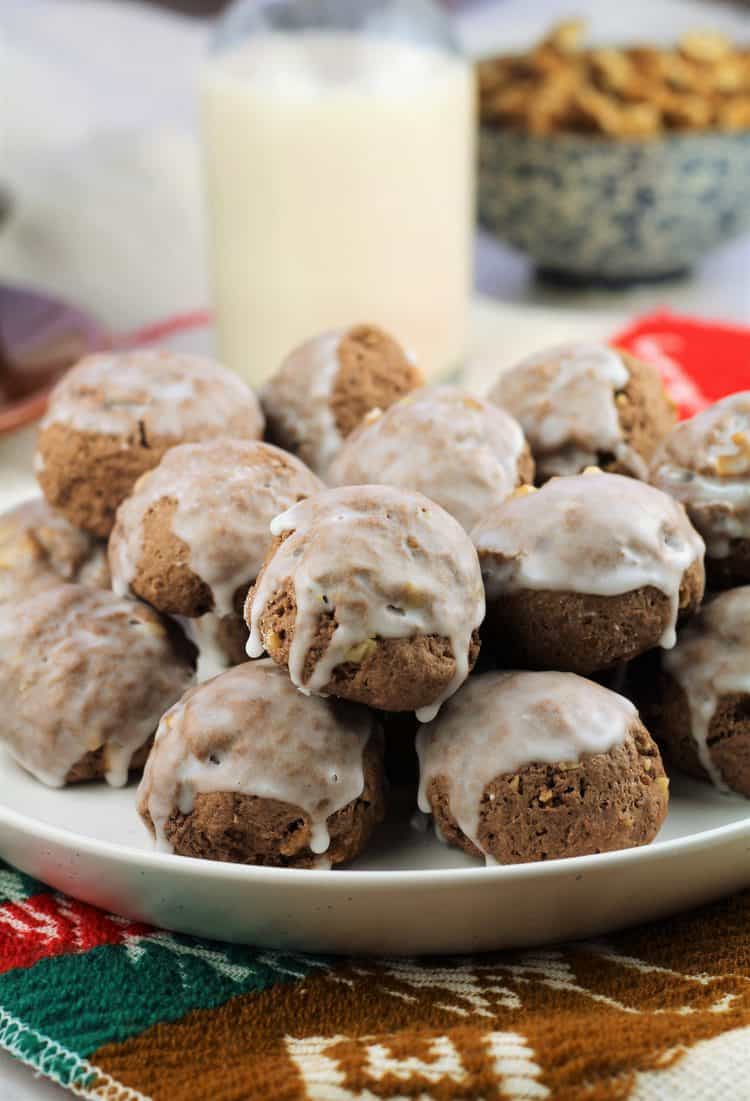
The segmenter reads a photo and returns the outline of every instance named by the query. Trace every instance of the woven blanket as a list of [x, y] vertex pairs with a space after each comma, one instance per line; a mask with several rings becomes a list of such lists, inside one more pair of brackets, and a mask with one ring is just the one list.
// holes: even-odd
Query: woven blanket
[[747, 1101], [750, 1090], [750, 893], [673, 920], [601, 940], [517, 953], [455, 959], [332, 959], [261, 951], [174, 935], [118, 918], [67, 898], [0, 864], [0, 1043], [22, 1060], [82, 1096], [109, 1101], [343, 1101], [480, 1099], [586, 1101]]

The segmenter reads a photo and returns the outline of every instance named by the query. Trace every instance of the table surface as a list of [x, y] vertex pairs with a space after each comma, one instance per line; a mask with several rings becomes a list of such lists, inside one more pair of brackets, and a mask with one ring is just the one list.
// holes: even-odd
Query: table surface
[[0, 1095], [4, 1101], [59, 1101], [63, 1098], [72, 1096], [67, 1091], [50, 1081], [36, 1076], [26, 1067], [9, 1054], [0, 1049]]
[[[208, 298], [204, 275], [197, 148], [193, 132], [192, 93], [195, 70], [206, 47], [208, 27], [200, 22], [113, 0], [3, 0], [0, 12], [0, 63], [3, 73], [4, 109], [0, 177], [14, 198], [13, 214], [0, 233], [0, 278], [42, 287], [84, 303], [105, 323], [118, 329], [206, 304]], [[741, 321], [750, 318], [750, 239], [739, 240], [711, 255], [691, 279], [677, 284], [620, 293], [567, 291], [539, 285], [524, 258], [484, 238], [477, 249], [477, 284], [496, 304], [478, 303], [473, 316], [471, 382], [480, 387], [500, 353], [507, 362], [541, 344], [573, 336], [597, 338], [617, 327], [625, 316], [661, 305]], [[600, 40], [628, 39], [633, 26], [648, 26], [650, 38], [668, 41], [682, 30], [708, 23], [750, 38], [748, 15], [727, 5], [714, 7], [696, 0], [578, 0], [576, 11], [590, 12], [593, 36]], [[504, 0], [467, 7], [459, 27], [468, 48], [477, 53], [525, 45], [570, 9], [569, 0]], [[0, 1097], [5, 1101], [48, 1101], [65, 1093], [0, 1052]], [[19, 497], [28, 491], [33, 432], [0, 441], [0, 465], [4, 487], [12, 485]], [[138, 50], [123, 50], [121, 43], [138, 41]], [[142, 226], [136, 244], [129, 227]], [[159, 280], [153, 280], [157, 249]]]

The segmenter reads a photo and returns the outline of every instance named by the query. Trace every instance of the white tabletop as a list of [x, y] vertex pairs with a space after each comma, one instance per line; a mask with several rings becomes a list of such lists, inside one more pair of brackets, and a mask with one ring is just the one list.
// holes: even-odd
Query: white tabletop
[[0, 1097], [5, 1101], [57, 1101], [70, 1095], [68, 1091], [48, 1080], [36, 1076], [31, 1070], [0, 1049]]
[[[169, 314], [205, 305], [208, 297], [204, 274], [198, 153], [192, 127], [192, 93], [195, 71], [207, 42], [206, 26], [113, 0], [2, 0], [0, 7], [0, 62], [3, 78], [0, 185], [10, 185], [15, 203], [13, 215], [0, 231], [0, 278], [51, 289], [85, 304], [104, 322], [120, 330]], [[660, 305], [740, 320], [750, 319], [750, 243], [746, 238], [713, 254], [691, 281], [653, 290], [636, 290], [623, 294], [550, 291], [536, 285], [526, 261], [485, 239], [478, 249], [478, 283], [498, 300], [477, 302], [473, 316], [471, 381], [481, 389], [495, 366], [498, 346], [509, 361], [538, 345], [570, 337], [604, 337], [627, 315]], [[697, 0], [575, 0], [576, 12], [591, 10], [594, 36], [604, 40], [630, 37], [632, 26], [649, 27], [649, 36], [667, 40], [693, 25], [710, 23], [750, 38], [747, 16], [727, 6], [715, 8]], [[570, 0], [503, 0], [467, 11], [461, 27], [467, 45], [475, 52], [525, 45], [553, 19], [570, 11]], [[29, 492], [33, 431], [0, 441], [0, 469], [4, 490], [20, 497]], [[48, 1101], [64, 1091], [33, 1077], [27, 1069], [0, 1052], [0, 1098], [4, 1101]]]

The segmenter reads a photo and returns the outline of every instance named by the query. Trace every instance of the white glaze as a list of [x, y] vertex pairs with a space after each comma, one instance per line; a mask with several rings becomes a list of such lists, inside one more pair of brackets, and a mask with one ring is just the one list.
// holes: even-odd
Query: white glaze
[[458, 825], [490, 864], [496, 862], [479, 842], [480, 808], [484, 789], [497, 777], [516, 772], [533, 763], [560, 765], [607, 752], [624, 741], [639, 716], [631, 701], [575, 674], [551, 672], [504, 672], [472, 677], [446, 705], [437, 720], [419, 729], [416, 742], [420, 765], [418, 806], [423, 813], [431, 812], [428, 792], [431, 781], [442, 776], [448, 783], [450, 808]]
[[611, 453], [637, 477], [647, 477], [647, 467], [643, 460], [624, 440], [616, 405], [616, 396], [629, 382], [629, 372], [621, 356], [613, 349], [605, 345], [580, 343], [560, 345], [537, 352], [501, 375], [490, 392], [489, 399], [506, 409], [518, 419], [529, 442], [537, 465], [537, 475], [541, 481], [556, 475], [571, 475], [599, 462], [600, 453]]
[[229, 792], [281, 801], [299, 809], [309, 817], [312, 835], [310, 847], [321, 859], [329, 848], [328, 818], [359, 797], [364, 789], [363, 753], [375, 729], [375, 718], [362, 707], [306, 698], [295, 690], [285, 672], [269, 660], [234, 667], [188, 693], [161, 721], [139, 791], [139, 802], [149, 810], [159, 849], [172, 851], [163, 827], [172, 812], [191, 813], [198, 793]]
[[274, 425], [281, 443], [292, 448], [310, 468], [324, 478], [330, 463], [343, 443], [330, 403], [334, 383], [340, 367], [339, 347], [346, 330], [336, 330], [323, 333], [294, 349], [261, 391], [262, 403]]
[[200, 684], [214, 677], [229, 667], [231, 663], [220, 636], [222, 617], [211, 613], [207, 613], [200, 617], [192, 618], [180, 616], [173, 617], [179, 624], [185, 635], [197, 649], [196, 682]]
[[209, 359], [159, 350], [136, 350], [119, 354], [104, 354], [87, 357], [66, 374], [53, 391], [42, 428], [59, 423], [81, 432], [109, 434], [137, 440], [143, 432], [148, 439], [194, 440], [229, 435], [252, 440], [263, 435], [264, 420], [257, 398], [237, 375]]
[[0, 733], [10, 753], [30, 772], [49, 786], [61, 787], [71, 769], [88, 752], [104, 748], [108, 782], [114, 786], [124, 785], [132, 757], [154, 732], [165, 709], [171, 706], [193, 681], [193, 670], [186, 660], [177, 657], [161, 619], [148, 607], [118, 598], [110, 592], [60, 584], [29, 599], [6, 605], [0, 620], [0, 706], [4, 719]]
[[71, 525], [61, 514], [54, 511], [43, 498], [39, 497], [24, 502], [0, 516], [0, 602], [26, 596], [64, 581], [78, 582], [92, 588], [108, 588], [110, 583], [105, 544]]
[[750, 539], [750, 390], [727, 397], [675, 427], [655, 457], [652, 466], [652, 482], [684, 503], [692, 521], [705, 540], [708, 554], [715, 559], [729, 555], [731, 539]]
[[561, 591], [613, 596], [651, 585], [668, 596], [672, 614], [660, 644], [667, 649], [674, 645], [681, 579], [692, 564], [703, 559], [704, 543], [690, 524], [681, 505], [671, 497], [648, 484], [624, 476], [596, 472], [548, 481], [540, 490], [506, 500], [472, 533], [480, 558], [488, 599], [493, 600], [502, 592], [523, 589]]
[[728, 790], [728, 786], [712, 756], [708, 740], [710, 725], [721, 697], [735, 693], [750, 694], [750, 585], [725, 592], [705, 605], [698, 616], [681, 632], [676, 647], [663, 657], [663, 668], [680, 685], [688, 701], [691, 723], [690, 732], [701, 764], [713, 783], [722, 790]]
[[[387, 486], [367, 486], [330, 490], [297, 505], [275, 519], [270, 527], [274, 535], [290, 532], [263, 571], [246, 614], [250, 629], [248, 655], [258, 658], [270, 642], [260, 634], [260, 618], [271, 597], [291, 580], [298, 606], [289, 658], [289, 675], [301, 692], [323, 694], [337, 665], [357, 659], [356, 652], [376, 638], [407, 638], [420, 634], [449, 638], [456, 666], [454, 677], [437, 700], [417, 714], [426, 721], [435, 715], [442, 702], [454, 693], [468, 674], [468, 654], [472, 633], [484, 618], [484, 594], [478, 560], [471, 541], [455, 519], [426, 497]], [[306, 681], [303, 674], [305, 659], [315, 638], [322, 612], [335, 614], [337, 625], [327, 648]]]
[[144, 521], [158, 502], [171, 502], [175, 505], [170, 528], [187, 548], [186, 565], [210, 588], [213, 601], [212, 613], [220, 618], [233, 612], [236, 591], [249, 588], [257, 576], [272, 541], [269, 528], [272, 519], [301, 499], [323, 490], [323, 483], [296, 458], [271, 445], [253, 441], [223, 439], [179, 446], [169, 450], [156, 468], [140, 478], [132, 495], [121, 504], [109, 547], [113, 586], [117, 592], [129, 592], [144, 551]]
[[390, 407], [384, 414], [370, 418], [347, 439], [329, 469], [329, 480], [333, 485], [384, 484], [421, 492], [442, 506], [469, 531], [485, 516], [489, 508], [503, 500], [519, 483], [518, 464], [526, 443], [519, 424], [503, 410], [456, 387], [444, 386], [416, 390]]

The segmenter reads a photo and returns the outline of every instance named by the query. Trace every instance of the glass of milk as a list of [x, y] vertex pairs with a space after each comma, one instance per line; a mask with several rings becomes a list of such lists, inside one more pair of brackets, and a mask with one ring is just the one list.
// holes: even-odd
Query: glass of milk
[[296, 344], [325, 329], [370, 321], [392, 332], [430, 375], [458, 366], [464, 354], [470, 289], [474, 194], [475, 89], [472, 66], [457, 48], [445, 16], [434, 0], [245, 0], [234, 4], [219, 24], [215, 47], [202, 76], [201, 117], [215, 304], [221, 357], [252, 384], [263, 380]]

